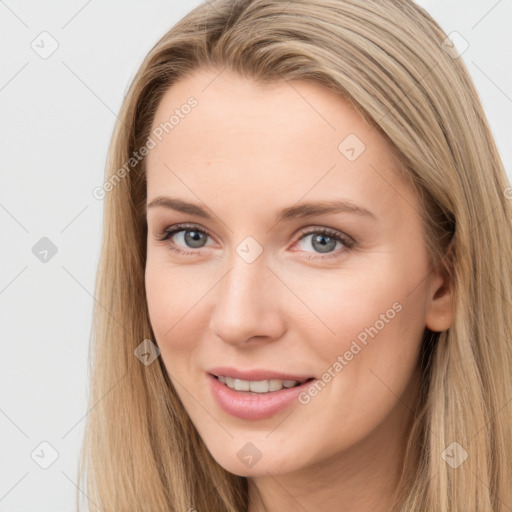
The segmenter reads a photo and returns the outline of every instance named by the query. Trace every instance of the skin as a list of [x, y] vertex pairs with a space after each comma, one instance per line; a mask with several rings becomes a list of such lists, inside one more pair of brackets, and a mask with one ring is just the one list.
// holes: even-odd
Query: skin
[[[228, 71], [201, 69], [169, 88], [156, 111], [153, 128], [162, 123], [193, 94], [199, 104], [172, 129], [147, 156], [147, 204], [159, 196], [171, 196], [202, 205], [214, 218], [207, 219], [161, 206], [148, 208], [146, 288], [150, 318], [163, 361], [183, 405], [215, 460], [228, 471], [249, 478], [250, 512], [295, 510], [350, 511], [383, 511], [397, 483], [419, 384], [418, 359], [421, 339], [425, 326], [436, 332], [446, 330], [453, 321], [452, 293], [446, 279], [430, 270], [418, 197], [400, 175], [390, 146], [344, 99], [319, 85], [303, 81], [281, 82], [263, 85]], [[263, 368], [320, 377], [349, 349], [353, 341], [398, 302], [401, 308], [307, 405], [298, 403], [266, 420], [243, 420], [230, 416], [217, 406], [207, 386], [206, 370], [220, 364], [244, 369]], [[299, 202], [345, 199], [372, 212], [373, 216], [345, 212], [274, 222], [275, 212]], [[178, 223], [189, 223], [207, 232], [197, 245], [187, 244], [184, 230], [165, 242], [158, 239], [166, 229]], [[313, 240], [317, 228], [330, 228], [355, 240], [351, 250], [341, 240], [324, 251]], [[367, 148], [352, 162], [337, 148], [348, 134], [356, 134]], [[250, 235], [264, 251], [250, 264], [237, 254], [236, 247]], [[237, 452], [250, 441], [262, 453], [261, 459], [249, 469], [238, 459]], [[173, 243], [191, 254], [179, 254], [172, 250]], [[300, 235], [300, 228], [308, 228], [309, 235]]]

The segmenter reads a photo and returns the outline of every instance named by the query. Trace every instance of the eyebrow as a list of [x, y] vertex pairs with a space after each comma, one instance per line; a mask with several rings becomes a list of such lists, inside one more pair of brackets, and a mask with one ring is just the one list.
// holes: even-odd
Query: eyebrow
[[[372, 212], [365, 208], [346, 200], [319, 201], [300, 203], [284, 208], [276, 214], [275, 223], [292, 220], [298, 218], [305, 218], [323, 214], [338, 213], [346, 213], [355, 214], [361, 216], [366, 216], [376, 220], [376, 216]], [[207, 219], [213, 219], [213, 216], [204, 208], [201, 205], [189, 202], [176, 198], [164, 196], [158, 196], [146, 205], [146, 211], [150, 208], [161, 207], [196, 216]]]

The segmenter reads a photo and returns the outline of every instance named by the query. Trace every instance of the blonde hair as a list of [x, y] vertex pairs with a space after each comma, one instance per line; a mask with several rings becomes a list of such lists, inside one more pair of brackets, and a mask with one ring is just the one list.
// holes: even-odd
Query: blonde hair
[[[144, 213], [146, 194], [144, 158], [129, 160], [146, 143], [158, 103], [169, 86], [201, 67], [222, 71], [225, 67], [261, 83], [300, 79], [324, 85], [349, 101], [395, 149], [404, 171], [420, 195], [433, 268], [443, 267], [451, 276], [456, 314], [452, 328], [442, 333], [425, 332], [422, 354], [423, 384], [408, 443], [403, 473], [393, 510], [412, 512], [503, 512], [512, 508], [512, 389], [510, 371], [512, 359], [512, 255], [511, 206], [505, 195], [508, 181], [482, 107], [464, 63], [443, 42], [447, 36], [427, 12], [409, 0], [209, 0], [191, 11], [157, 42], [140, 67], [126, 95], [112, 139], [106, 172], [104, 232], [100, 265], [97, 276], [91, 366], [90, 411], [88, 415], [80, 469], [80, 482], [91, 502], [105, 512], [138, 511], [246, 511], [248, 504], [247, 479], [227, 472], [213, 459], [186, 413], [159, 358], [151, 365], [143, 365], [133, 353], [144, 339], [154, 340], [147, 309], [144, 281], [147, 230]], [[443, 451], [455, 441], [469, 454], [457, 469], [444, 462]]]

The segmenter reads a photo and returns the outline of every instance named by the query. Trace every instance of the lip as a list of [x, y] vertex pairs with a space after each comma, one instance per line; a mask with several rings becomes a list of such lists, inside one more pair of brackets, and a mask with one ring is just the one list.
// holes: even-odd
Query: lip
[[216, 367], [207, 370], [207, 373], [216, 376], [220, 375], [250, 381], [258, 381], [275, 379], [276, 380], [288, 380], [303, 381], [315, 377], [311, 375], [293, 375], [271, 370], [259, 369], [246, 370], [244, 371], [229, 367]]
[[[314, 380], [309, 380], [296, 387], [290, 388], [284, 388], [278, 391], [266, 393], [257, 394], [249, 392], [232, 390], [212, 375], [208, 373], [208, 378], [212, 394], [216, 402], [226, 413], [243, 420], [259, 420], [268, 418], [280, 412], [290, 406], [296, 401], [299, 394], [307, 389]], [[245, 380], [258, 380], [253, 378]], [[290, 379], [291, 380], [300, 380], [295, 378]], [[287, 378], [278, 380], [289, 380]], [[221, 372], [220, 375], [226, 375]]]

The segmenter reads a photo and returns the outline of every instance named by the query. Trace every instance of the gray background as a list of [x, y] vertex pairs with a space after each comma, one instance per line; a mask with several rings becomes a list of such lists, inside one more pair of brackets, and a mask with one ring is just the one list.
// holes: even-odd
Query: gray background
[[[2, 181], [0, 192], [0, 224], [2, 232], [2, 263], [0, 273], [1, 356], [0, 369], [0, 512], [75, 510], [76, 466], [86, 413], [87, 367], [95, 274], [99, 256], [103, 202], [93, 198], [92, 189], [102, 184], [107, 148], [122, 98], [141, 61], [156, 41], [199, 1], [60, 1], [17, 3], [13, 0], [0, 0], [0, 150]], [[512, 65], [509, 52], [512, 47], [512, 0], [422, 0], [418, 3], [427, 9], [448, 34], [456, 30], [470, 45], [462, 55], [480, 94], [510, 178], [512, 165]], [[40, 240], [46, 236], [58, 250], [55, 255]], [[53, 44], [59, 47], [48, 57]]]

